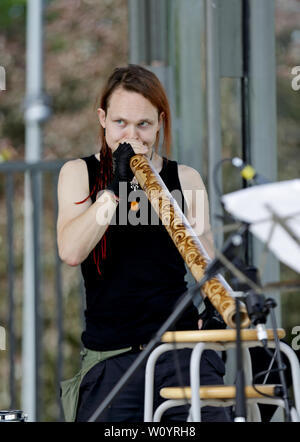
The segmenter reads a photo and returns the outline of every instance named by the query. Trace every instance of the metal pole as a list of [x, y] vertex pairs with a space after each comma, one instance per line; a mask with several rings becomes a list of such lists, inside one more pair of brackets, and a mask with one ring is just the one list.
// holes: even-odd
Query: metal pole
[[191, 0], [188, 2], [179, 1], [177, 6], [179, 25], [175, 31], [177, 35], [179, 57], [178, 76], [178, 85], [176, 85], [179, 90], [180, 97], [179, 114], [180, 122], [178, 160], [179, 161], [198, 170], [203, 177], [203, 150], [204, 130], [203, 91], [202, 64], [204, 60], [201, 42], [203, 38], [203, 31], [205, 24], [204, 12], [205, 10], [203, 1], [195, 0]]
[[[276, 68], [275, 45], [275, 0], [266, 0], [262, 2], [258, 0], [248, 1], [250, 18], [249, 23], [249, 106], [251, 153], [251, 163], [257, 171], [262, 173], [271, 181], [277, 181], [277, 128], [276, 105]], [[268, 251], [265, 264], [262, 259], [263, 246], [258, 240], [254, 239], [253, 244], [253, 264], [260, 268], [262, 283], [275, 282], [280, 279], [280, 268], [278, 260]], [[281, 323], [280, 293], [275, 291], [270, 294], [277, 302], [276, 317], [279, 327]]]
[[[219, 4], [218, 0], [206, 0], [206, 40], [207, 64], [206, 73], [207, 95], [207, 113], [208, 135], [208, 186], [211, 215], [211, 223], [214, 234], [215, 245], [217, 249], [221, 249], [223, 241], [223, 236], [222, 231], [223, 223], [214, 217], [222, 212], [218, 196], [214, 187], [214, 166], [220, 161], [222, 156], [221, 139], [220, 99], [220, 72], [219, 49]], [[222, 189], [222, 179], [219, 175], [219, 188]]]
[[[37, 283], [38, 279], [36, 262], [37, 256], [35, 233], [33, 206], [33, 200], [31, 180], [31, 175], [28, 171], [25, 176], [24, 226], [24, 280], [23, 325], [22, 368], [22, 395], [21, 399], [23, 411], [28, 415], [28, 421], [36, 421], [37, 417], [37, 297], [38, 290]], [[42, 70], [43, 48], [43, 0], [27, 0], [27, 18], [26, 39], [27, 43], [26, 62], [26, 88], [25, 111], [25, 161], [32, 163], [40, 160], [42, 147], [42, 137], [41, 124], [50, 114], [43, 95], [43, 74]]]
[[16, 407], [16, 394], [15, 371], [15, 356], [16, 346], [15, 323], [15, 293], [14, 281], [15, 269], [13, 248], [14, 240], [14, 209], [13, 205], [14, 197], [14, 174], [9, 172], [5, 174], [6, 180], [6, 200], [7, 222], [7, 239], [8, 245], [7, 249], [8, 261], [7, 271], [8, 279], [9, 309], [8, 321], [9, 339], [9, 355], [10, 367], [9, 380], [10, 402], [10, 408], [13, 409]]
[[129, 63], [136, 64], [141, 62], [141, 46], [141, 40], [144, 41], [141, 37], [140, 15], [140, 7], [142, 6], [142, 2], [138, 0], [128, 0], [128, 6], [129, 28], [129, 42], [128, 40], [129, 46]]

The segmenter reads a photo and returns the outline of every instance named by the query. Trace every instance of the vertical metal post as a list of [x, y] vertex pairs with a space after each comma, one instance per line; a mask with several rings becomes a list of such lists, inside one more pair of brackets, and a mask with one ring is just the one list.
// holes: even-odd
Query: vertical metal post
[[15, 352], [16, 348], [15, 329], [15, 320], [14, 277], [15, 272], [14, 257], [14, 210], [13, 206], [14, 196], [14, 177], [12, 171], [5, 174], [6, 180], [6, 201], [7, 223], [7, 249], [8, 263], [7, 268], [8, 286], [9, 306], [8, 317], [9, 345], [9, 368], [10, 366], [9, 378], [10, 408], [14, 409], [16, 406], [15, 370]]
[[[206, 0], [206, 42], [207, 62], [206, 73], [207, 95], [207, 113], [208, 135], [208, 184], [211, 215], [211, 223], [214, 233], [215, 245], [217, 249], [221, 249], [223, 241], [222, 226], [222, 222], [214, 217], [221, 212], [221, 208], [219, 199], [214, 187], [214, 166], [220, 161], [222, 156], [221, 141], [220, 95], [220, 71], [219, 48], [220, 43], [219, 38], [219, 5], [218, 0]], [[219, 188], [222, 189], [222, 178], [220, 172], [218, 178], [219, 184]]]
[[[57, 241], [56, 240], [56, 234], [54, 238], [55, 260], [55, 284], [56, 300], [57, 318], [56, 322], [57, 332], [57, 362], [56, 369], [57, 381], [58, 383], [62, 380], [63, 376], [63, 331], [63, 304], [62, 281], [61, 262], [59, 258]], [[53, 221], [55, 227], [56, 225], [58, 214], [57, 185], [58, 179], [58, 173], [53, 172], [52, 180], [53, 190], [54, 212], [54, 216]], [[59, 389], [57, 389], [57, 405], [59, 410], [58, 415], [59, 421], [63, 421], [63, 417], [62, 402], [61, 404]], [[80, 311], [83, 317], [83, 308]]]
[[[251, 161], [256, 170], [264, 175], [272, 181], [277, 181], [277, 127], [276, 104], [275, 25], [275, 4], [274, 0], [266, 0], [262, 2], [258, 0], [252, 0], [248, 2], [250, 18], [249, 27], [249, 107], [250, 129], [251, 153]], [[265, 268], [262, 271], [262, 283], [274, 282], [279, 280], [279, 264], [277, 259], [268, 252]], [[258, 240], [253, 240], [253, 259], [255, 265], [261, 267], [261, 261], [263, 246]], [[280, 303], [280, 295], [275, 292], [270, 295], [276, 299], [278, 307], [276, 310], [276, 318], [279, 325], [281, 324]]]
[[129, 62], [133, 64], [144, 64], [148, 63], [147, 57], [146, 42], [146, 33], [145, 10], [145, 0], [128, 0], [129, 24]]
[[177, 1], [179, 24], [177, 31], [178, 48], [179, 56], [179, 81], [177, 85], [180, 96], [179, 111], [181, 126], [178, 134], [179, 138], [178, 147], [178, 160], [196, 169], [203, 175], [203, 156], [204, 122], [203, 99], [204, 95], [203, 88], [203, 76], [202, 65], [204, 60], [202, 48], [202, 42], [204, 35], [204, 29], [205, 25], [204, 14], [205, 9], [203, 1], [195, 0], [191, 0], [187, 2]]
[[[40, 194], [33, 202], [31, 175], [27, 172], [25, 176], [24, 226], [24, 291], [22, 365], [22, 409], [28, 416], [28, 421], [37, 421], [37, 302], [38, 288], [37, 243], [39, 239], [35, 237], [39, 231], [39, 226], [34, 226], [34, 215], [33, 204], [38, 202], [39, 207], [34, 208], [40, 211], [40, 203], [41, 188], [35, 189]], [[44, 0], [28, 0], [26, 36], [27, 47], [26, 54], [26, 84], [25, 117], [26, 128], [25, 135], [25, 161], [31, 163], [41, 160], [42, 138], [41, 121], [45, 121], [50, 114], [43, 95], [43, 12]]]

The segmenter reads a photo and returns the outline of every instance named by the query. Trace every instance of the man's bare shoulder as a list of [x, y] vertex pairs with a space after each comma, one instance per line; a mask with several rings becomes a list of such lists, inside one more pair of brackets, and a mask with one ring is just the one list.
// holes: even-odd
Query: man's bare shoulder
[[178, 167], [178, 172], [180, 180], [183, 185], [185, 189], [199, 188], [203, 188], [205, 187], [202, 179], [199, 172], [195, 169], [189, 166], [183, 164], [179, 164]]
[[84, 195], [89, 193], [89, 183], [87, 166], [85, 161], [81, 159], [74, 159], [66, 162], [62, 167], [59, 174], [58, 185], [58, 190], [59, 194], [65, 194], [66, 190], [70, 197], [74, 195], [80, 195], [79, 198]]
[[78, 174], [79, 173], [83, 173], [87, 171], [87, 169], [85, 161], [79, 158], [80, 159], [75, 159], [66, 161], [60, 170], [60, 175], [64, 174], [64, 175], [68, 174], [72, 174], [74, 173]]

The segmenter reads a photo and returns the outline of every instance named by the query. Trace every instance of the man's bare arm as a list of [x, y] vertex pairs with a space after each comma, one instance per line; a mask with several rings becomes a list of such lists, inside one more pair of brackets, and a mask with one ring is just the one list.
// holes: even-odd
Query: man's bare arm
[[104, 234], [118, 205], [113, 195], [107, 191], [103, 192], [99, 198], [93, 204], [90, 198], [82, 204], [75, 203], [85, 199], [90, 194], [88, 179], [88, 174], [86, 165], [83, 160], [78, 159], [67, 162], [61, 169], [58, 182], [58, 206], [57, 237], [58, 249], [60, 258], [70, 266], [76, 266], [82, 263], [100, 240]]

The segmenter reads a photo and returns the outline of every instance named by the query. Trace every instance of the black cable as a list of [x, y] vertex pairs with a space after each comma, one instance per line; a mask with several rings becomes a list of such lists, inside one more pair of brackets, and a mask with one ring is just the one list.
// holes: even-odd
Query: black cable
[[[279, 371], [283, 371], [287, 368], [285, 367], [281, 368], [277, 368], [264, 370], [256, 374], [253, 378], [252, 382], [252, 386], [256, 392], [257, 392], [261, 395], [270, 398], [282, 398], [283, 391], [281, 386], [279, 386], [279, 385], [275, 387], [275, 394], [273, 395], [269, 395], [260, 391], [256, 384], [258, 378], [267, 374], [274, 373], [278, 373]], [[276, 395], [276, 388], [278, 388], [278, 392]]]
[[[279, 397], [277, 398], [282, 397], [282, 390], [280, 386], [275, 387], [275, 394], [272, 396], [265, 393], [259, 390], [255, 384], [256, 383], [255, 381], [260, 377], [265, 376], [265, 378], [263, 384], [264, 385], [266, 384], [266, 380], [271, 373], [278, 373], [280, 369], [281, 370], [285, 370], [286, 366], [284, 365], [281, 369], [279, 368], [271, 368], [273, 365], [275, 361], [277, 349], [276, 348], [273, 354], [267, 346], [267, 344], [266, 343], [263, 347], [263, 348], [271, 358], [271, 362], [269, 365], [268, 369], [259, 372], [255, 374], [252, 380], [252, 386], [256, 392], [257, 392], [263, 396], [270, 398]], [[276, 388], [280, 389], [280, 395], [278, 389], [278, 394], [276, 394]]]
[[275, 348], [277, 349], [276, 356], [279, 373], [280, 378], [283, 390], [283, 398], [285, 406], [286, 417], [288, 422], [292, 421], [291, 420], [291, 415], [290, 406], [288, 398], [288, 392], [287, 388], [286, 381], [283, 371], [283, 367], [287, 368], [283, 365], [280, 349], [280, 345], [279, 338], [277, 332], [277, 327], [276, 320], [274, 312], [274, 308], [276, 305], [275, 301], [271, 298], [268, 298], [265, 303], [268, 308], [270, 312], [273, 331], [275, 344]]
[[223, 197], [223, 193], [221, 190], [219, 186], [218, 179], [218, 175], [220, 167], [226, 162], [228, 162], [232, 163], [232, 159], [234, 158], [225, 158], [221, 160], [215, 165], [213, 172], [213, 181], [215, 189], [220, 201], [219, 201], [222, 206], [223, 206], [223, 204], [221, 200], [222, 195]]
[[[223, 210], [223, 215], [214, 215], [214, 217], [222, 220], [225, 225], [225, 222], [233, 223], [241, 222], [239, 220], [225, 210], [223, 201], [222, 200], [223, 193], [219, 186], [218, 175], [219, 175], [219, 171], [221, 167], [225, 163], [229, 162], [233, 166], [236, 168], [240, 168], [243, 163], [240, 159], [236, 157], [230, 158], [225, 158], [219, 161], [215, 166], [213, 172], [213, 181], [216, 193], [218, 197], [220, 206]], [[251, 259], [250, 261], [249, 257], [252, 253], [250, 250], [250, 245], [251, 243], [249, 235], [251, 234], [248, 230], [245, 234], [244, 242], [245, 240], [245, 248], [244, 253], [246, 262], [250, 265]]]
[[[275, 352], [273, 355], [267, 346], [267, 342], [263, 347], [273, 361], [276, 356], [278, 368], [270, 369], [270, 367], [274, 362], [274, 360], [267, 370], [264, 370], [256, 374], [253, 378], [252, 382], [252, 386], [254, 390], [263, 396], [270, 398], [279, 398], [283, 399], [284, 403], [284, 407], [286, 414], [287, 421], [291, 422], [291, 418], [290, 405], [288, 395], [288, 391], [285, 378], [284, 373], [287, 367], [283, 362], [281, 356], [280, 347], [280, 343], [279, 338], [277, 332], [277, 328], [275, 315], [273, 309], [276, 305], [275, 301], [271, 298], [269, 298], [265, 301], [265, 305], [271, 314], [271, 318], [274, 337], [275, 345]], [[271, 373], [279, 373], [281, 385], [275, 387], [275, 394], [272, 396], [262, 392], [256, 387], [255, 382], [260, 376], [268, 375]], [[277, 387], [277, 394], [276, 392]]]

